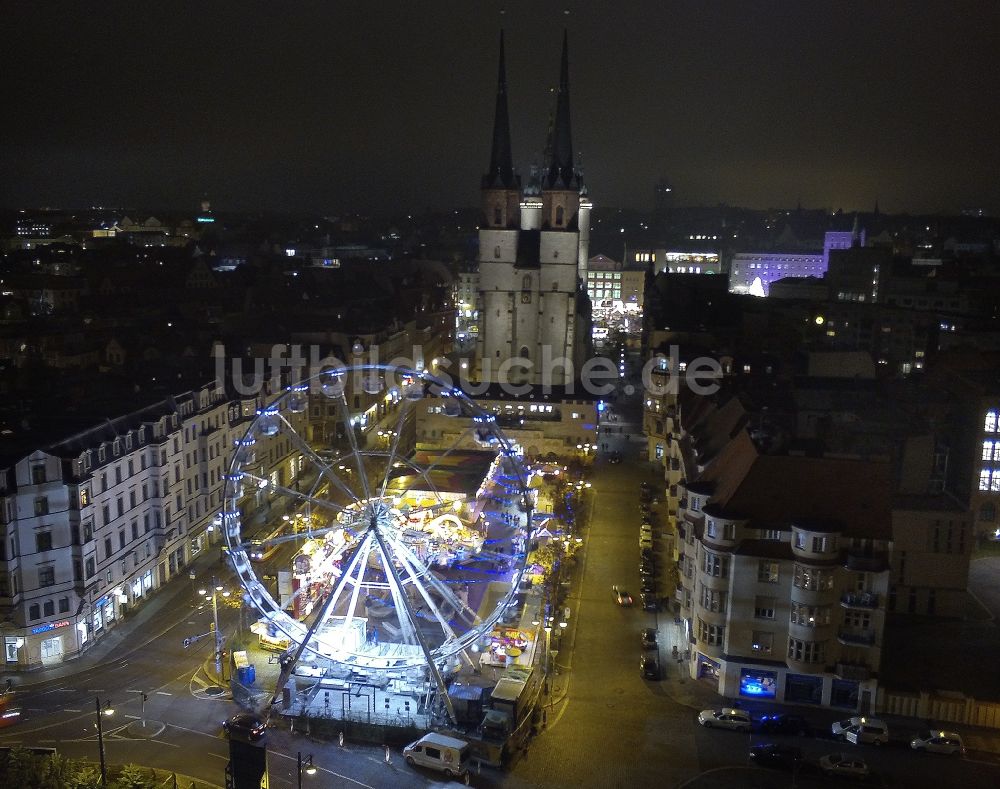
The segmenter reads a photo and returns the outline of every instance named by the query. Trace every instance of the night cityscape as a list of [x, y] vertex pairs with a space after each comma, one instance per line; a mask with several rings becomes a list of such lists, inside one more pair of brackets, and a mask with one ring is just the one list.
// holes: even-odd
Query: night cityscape
[[7, 5], [0, 71], [7, 113], [0, 130], [0, 600], [0, 785], [17, 789], [533, 787], [996, 787], [1000, 782], [1000, 157], [997, 144], [1000, 6], [978, 0], [960, 4], [639, 3], [625, 5], [324, 4]]

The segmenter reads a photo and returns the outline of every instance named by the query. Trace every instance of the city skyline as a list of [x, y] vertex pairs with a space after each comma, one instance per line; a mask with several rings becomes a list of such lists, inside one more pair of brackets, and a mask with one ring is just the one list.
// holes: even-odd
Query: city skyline
[[9, 120], [0, 134], [1, 203], [4, 207], [114, 205], [194, 206], [204, 193], [221, 210], [416, 211], [474, 205], [476, 180], [488, 161], [499, 32], [505, 29], [513, 158], [521, 175], [541, 160], [558, 77], [561, 31], [568, 29], [576, 149], [597, 205], [650, 210], [656, 181], [669, 179], [679, 205], [726, 203], [758, 208], [801, 204], [834, 209], [929, 212], [979, 208], [1000, 211], [1000, 189], [990, 175], [1000, 169], [1000, 156], [992, 143], [997, 111], [986, 100], [1000, 64], [988, 38], [1000, 13], [993, 4], [969, 3], [960, 16], [939, 2], [916, 7], [797, 8], [779, 5], [749, 12], [729, 3], [632, 4], [614, 15], [585, 6], [530, 8], [523, 2], [488, 8], [452, 3], [353, 10], [301, 4], [294, 17], [269, 9], [170, 5], [142, 11], [110, 3], [93, 8], [11, 10], [13, 35], [3, 56]]

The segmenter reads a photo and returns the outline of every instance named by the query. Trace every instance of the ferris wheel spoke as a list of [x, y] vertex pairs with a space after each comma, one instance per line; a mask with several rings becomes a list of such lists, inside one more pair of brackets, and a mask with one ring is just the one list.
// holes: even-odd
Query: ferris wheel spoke
[[413, 401], [408, 398], [403, 398], [401, 404], [399, 417], [397, 421], [390, 449], [389, 455], [386, 460], [386, 467], [380, 488], [379, 495], [380, 498], [384, 497], [386, 489], [393, 466], [393, 459], [395, 458], [401, 438], [403, 423], [406, 417], [409, 408], [412, 408]]
[[393, 547], [401, 559], [405, 559], [411, 563], [413, 567], [424, 568], [416, 574], [421, 578], [426, 579], [429, 585], [447, 602], [455, 609], [456, 613], [463, 612], [471, 616], [473, 624], [479, 621], [479, 616], [463, 602], [415, 555], [402, 540], [393, 540]]
[[[347, 567], [342, 573], [330, 595], [332, 599], [330, 605], [327, 610], [333, 612], [348, 583], [353, 583], [352, 574], [357, 570], [359, 563], [362, 568], [358, 574], [359, 578], [363, 573], [363, 569], [364, 565], [362, 560], [367, 560], [368, 550], [368, 546], [370, 546], [370, 536], [366, 535], [362, 540]], [[348, 617], [352, 614], [349, 609]]]
[[302, 539], [312, 539], [341, 530], [349, 531], [353, 527], [363, 523], [363, 521], [357, 521], [347, 524], [339, 524], [319, 529], [312, 529], [288, 535], [278, 535], [273, 537], [269, 537], [254, 541], [246, 542], [237, 545], [236, 548], [244, 550], [261, 545], [275, 545]]
[[474, 432], [475, 424], [465, 429], [452, 444], [449, 448], [442, 453], [433, 463], [420, 473], [429, 474], [435, 470], [451, 453], [459, 449], [462, 443], [463, 439]]
[[319, 474], [356, 503], [360, 503], [360, 499], [332, 470], [329, 465], [320, 458], [312, 448], [294, 429], [285, 417], [279, 412], [278, 417], [288, 427], [289, 436], [296, 447], [312, 460], [320, 470]]
[[340, 629], [342, 634], [346, 634], [350, 627], [356, 610], [364, 575], [368, 566], [368, 562], [374, 546], [370, 534], [366, 534], [358, 553], [358, 557], [363, 557], [358, 565], [356, 578], [350, 580], [352, 587], [351, 595], [345, 617]]
[[449, 637], [448, 641], [457, 637], [449, 622], [443, 615], [438, 607], [433, 600], [424, 586], [419, 580], [414, 568], [405, 556], [401, 554], [398, 558], [410, 579], [412, 584], [416, 589], [428, 607], [430, 608], [445, 634]]
[[324, 509], [328, 509], [340, 513], [349, 511], [348, 508], [343, 507], [325, 499], [321, 499], [306, 493], [275, 484], [265, 477], [261, 477], [243, 470], [242, 475], [256, 482], [260, 487], [267, 488], [284, 495], [290, 498], [294, 498], [311, 504]]
[[370, 488], [361, 453], [359, 449], [357, 438], [354, 431], [354, 426], [351, 419], [350, 409], [347, 402], [346, 393], [346, 388], [339, 393], [338, 399], [342, 407], [344, 425], [354, 457], [356, 461], [358, 475], [361, 483], [364, 496], [366, 500], [371, 498]]
[[419, 624], [406, 596], [406, 593], [399, 580], [383, 540], [377, 535], [374, 545], [378, 552], [389, 584], [389, 589], [397, 616], [403, 642], [409, 644], [419, 644], [423, 641], [418, 634]]

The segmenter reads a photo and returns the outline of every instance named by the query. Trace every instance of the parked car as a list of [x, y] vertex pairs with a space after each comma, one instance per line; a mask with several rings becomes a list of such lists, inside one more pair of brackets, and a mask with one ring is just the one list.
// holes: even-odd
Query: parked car
[[640, 562], [639, 571], [641, 576], [654, 576], [656, 571], [655, 562], [651, 559], [645, 559]]
[[762, 715], [759, 721], [759, 728], [764, 732], [783, 734], [794, 734], [803, 736], [811, 732], [811, 727], [804, 717], [800, 715], [780, 713]]
[[620, 451], [615, 451], [610, 454], [608, 458], [610, 463], [614, 464], [618, 464], [622, 462], [622, 455]]
[[781, 745], [773, 744], [760, 744], [751, 746], [749, 750], [749, 759], [758, 766], [788, 769], [794, 769], [802, 762], [802, 750], [797, 747]]
[[642, 560], [654, 560], [654, 550], [650, 547], [640, 548], [640, 556]]
[[469, 744], [463, 740], [432, 732], [402, 748], [405, 760], [410, 766], [419, 765], [440, 771], [448, 778], [455, 776], [464, 776], [468, 771], [468, 763], [471, 752]]
[[639, 543], [640, 549], [647, 548], [653, 549], [653, 542], [651, 536], [640, 536]]
[[646, 576], [641, 581], [640, 592], [646, 594], [655, 594], [656, 590], [656, 582], [652, 577]]
[[652, 538], [653, 534], [653, 530], [651, 524], [647, 522], [643, 522], [640, 526], [640, 537], [645, 536]]
[[247, 713], [242, 713], [233, 716], [226, 720], [222, 724], [223, 731], [231, 738], [241, 739], [250, 742], [257, 742], [264, 738], [266, 725], [262, 719], [255, 715]]
[[657, 659], [651, 656], [643, 655], [640, 658], [640, 671], [644, 679], [659, 681], [660, 677], [660, 669]]
[[850, 726], [844, 731], [843, 738], [853, 744], [872, 744], [877, 746], [886, 744], [889, 739], [888, 725], [880, 719], [863, 717], [858, 724]]
[[869, 775], [870, 769], [865, 761], [857, 757], [836, 753], [826, 755], [820, 758], [819, 763], [820, 769], [827, 775], [832, 775], [859, 778], [864, 778]]
[[645, 649], [656, 649], [658, 645], [657, 642], [657, 631], [652, 628], [645, 628], [640, 632], [642, 647]]
[[655, 594], [647, 593], [643, 593], [641, 596], [641, 604], [644, 611], [651, 612], [658, 612], [661, 608], [660, 602]]
[[961, 735], [954, 732], [940, 730], [930, 731], [925, 730], [911, 740], [910, 747], [914, 750], [930, 753], [961, 756], [965, 754], [965, 747]]
[[629, 593], [617, 586], [613, 586], [612, 588], [615, 600], [616, 600], [617, 604], [623, 607], [631, 607], [633, 604], [633, 599]]
[[717, 710], [707, 709], [699, 713], [698, 722], [706, 728], [722, 728], [741, 731], [750, 731], [752, 720], [749, 714], [745, 711], [732, 708], [722, 708]]

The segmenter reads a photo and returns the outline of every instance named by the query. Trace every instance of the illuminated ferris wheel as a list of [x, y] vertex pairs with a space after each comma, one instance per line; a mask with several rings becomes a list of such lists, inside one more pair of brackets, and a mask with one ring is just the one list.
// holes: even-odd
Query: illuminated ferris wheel
[[[358, 365], [327, 370], [290, 387], [257, 413], [234, 451], [224, 494], [223, 533], [233, 567], [261, 623], [273, 637], [287, 639], [296, 661], [305, 652], [312, 661], [327, 661], [370, 672], [429, 669], [441, 685], [441, 669], [453, 668], [488, 641], [490, 630], [512, 603], [521, 583], [532, 520], [532, 504], [525, 471], [514, 445], [503, 435], [494, 418], [454, 386], [427, 372], [384, 365]], [[286, 569], [292, 580], [290, 594], [273, 595], [259, 570], [262, 558], [289, 543], [295, 551]], [[417, 408], [444, 417], [449, 429], [437, 431], [431, 448], [415, 442]]]

